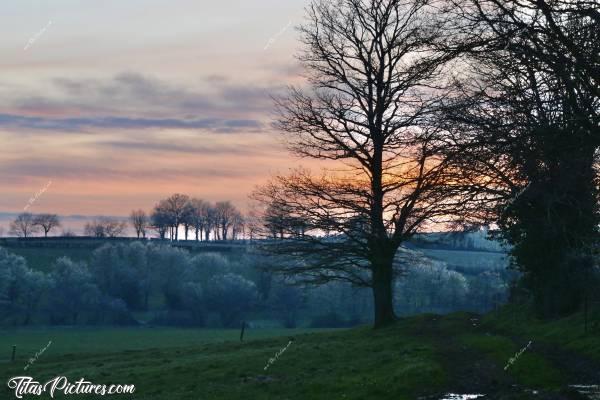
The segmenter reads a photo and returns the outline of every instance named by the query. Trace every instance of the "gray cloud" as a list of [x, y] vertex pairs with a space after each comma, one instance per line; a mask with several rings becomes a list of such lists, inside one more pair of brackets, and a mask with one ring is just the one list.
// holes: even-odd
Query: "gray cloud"
[[19, 129], [59, 130], [67, 132], [84, 130], [88, 128], [173, 128], [209, 130], [220, 133], [243, 131], [258, 131], [264, 127], [260, 120], [272, 109], [271, 95], [279, 92], [283, 89], [282, 85], [261, 86], [239, 85], [212, 77], [207, 78], [203, 88], [190, 89], [135, 73], [122, 73], [108, 80], [57, 78], [52, 80], [52, 89], [46, 91], [44, 95], [27, 93], [24, 89], [3, 93], [0, 84], [0, 94], [9, 109], [16, 111], [0, 115], [0, 125]]
[[132, 140], [128, 139], [105, 141], [99, 142], [94, 146], [110, 147], [108, 148], [142, 151], [152, 151], [182, 153], [200, 155], [233, 155], [246, 157], [251, 156], [271, 155], [280, 149], [276, 145], [263, 146], [215, 145], [211, 146], [199, 145], [200, 139], [189, 141], [168, 142], [154, 138], [149, 138], [142, 140]]
[[35, 129], [72, 132], [81, 132], [88, 128], [113, 128], [117, 129], [168, 128], [197, 129], [211, 130], [218, 132], [233, 132], [242, 130], [251, 131], [260, 130], [263, 124], [257, 120], [245, 119], [237, 120], [215, 119], [187, 119], [165, 118], [139, 118], [117, 117], [92, 117], [70, 118], [57, 118], [37, 117], [6, 114], [0, 114], [0, 126], [14, 128]]
[[[32, 159], [28, 160], [18, 160], [8, 163], [0, 164], [4, 182], [22, 182], [25, 177], [47, 177], [52, 180], [69, 179], [84, 179], [93, 180], [98, 178], [104, 180], [117, 180], [130, 179], [139, 182], [146, 179], [159, 180], [177, 180], [184, 176], [188, 179], [227, 178], [239, 178], [252, 177], [258, 171], [253, 168], [230, 166], [221, 166], [217, 168], [196, 167], [157, 168], [148, 167], [139, 169], [123, 168], [119, 165], [118, 159], [104, 162], [97, 160], [92, 161], [80, 159], [63, 160], [59, 163], [54, 159]], [[104, 166], [109, 163], [110, 167]]]

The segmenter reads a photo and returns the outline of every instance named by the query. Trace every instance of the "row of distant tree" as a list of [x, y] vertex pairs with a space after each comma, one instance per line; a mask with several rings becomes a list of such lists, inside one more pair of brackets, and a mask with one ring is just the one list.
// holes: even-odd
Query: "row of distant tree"
[[161, 239], [171, 238], [169, 239], [179, 240], [179, 229], [183, 227], [184, 237], [187, 241], [191, 232], [193, 232], [195, 240], [236, 240], [244, 235], [246, 228], [246, 217], [229, 201], [217, 202], [213, 204], [207, 201], [182, 194], [175, 194], [158, 202], [149, 216], [142, 210], [136, 210], [131, 213], [130, 219], [138, 237], [145, 237], [149, 229], [155, 230]]
[[[179, 230], [183, 227], [185, 241], [189, 239], [192, 232], [196, 241], [207, 240], [235, 240], [245, 236], [247, 228], [247, 218], [229, 201], [225, 201], [213, 203], [181, 194], [175, 194], [162, 200], [148, 213], [141, 209], [132, 211], [128, 221], [109, 217], [100, 217], [87, 222], [84, 227], [84, 235], [94, 237], [118, 237], [125, 236], [129, 225], [133, 228], [138, 238], [146, 238], [152, 232], [162, 239], [180, 240]], [[18, 215], [10, 225], [9, 234], [19, 237], [27, 238], [41, 233], [46, 237], [53, 231], [62, 226], [59, 216], [55, 214], [34, 214], [26, 212]], [[62, 231], [62, 236], [76, 236], [72, 231]]]
[[46, 238], [50, 232], [55, 229], [61, 227], [61, 223], [59, 217], [55, 214], [43, 213], [45, 214], [34, 214], [25, 212], [18, 215], [10, 225], [9, 234], [10, 234], [20, 237], [29, 237], [42, 231]]

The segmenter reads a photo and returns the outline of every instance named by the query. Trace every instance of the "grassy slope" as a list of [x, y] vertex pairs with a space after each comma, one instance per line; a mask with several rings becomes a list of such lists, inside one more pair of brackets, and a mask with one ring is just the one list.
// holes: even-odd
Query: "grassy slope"
[[[247, 342], [236, 341], [237, 332], [165, 330], [144, 330], [126, 331], [102, 330], [77, 342], [77, 335], [87, 335], [81, 331], [50, 330], [39, 333], [6, 333], [0, 336], [0, 348], [7, 349], [16, 340], [23, 340], [33, 350], [34, 341], [41, 349], [47, 342], [45, 334], [53, 336], [53, 344], [27, 372], [42, 382], [57, 375], [67, 375], [73, 380], [83, 377], [96, 383], [124, 383], [137, 385], [135, 398], [152, 400], [215, 399], [415, 399], [422, 395], [434, 399], [446, 391], [497, 393], [509, 393], [509, 399], [529, 398], [525, 388], [550, 392], [564, 388], [566, 384], [581, 383], [572, 381], [582, 367], [559, 364], [542, 345], [551, 342], [551, 348], [567, 352], [572, 357], [594, 358], [600, 347], [599, 334], [584, 338], [578, 330], [577, 317], [545, 324], [523, 319], [518, 324], [509, 310], [479, 319], [469, 314], [456, 314], [445, 317], [426, 315], [404, 319], [392, 327], [377, 331], [366, 328], [315, 333], [249, 331]], [[27, 357], [23, 353], [15, 364], [0, 364], [3, 379], [22, 374]], [[288, 344], [292, 333], [295, 340], [268, 370], [263, 370], [269, 359]], [[505, 371], [504, 366], [529, 340], [535, 343]], [[5, 387], [6, 398], [14, 397]]]
[[533, 341], [537, 340], [550, 345], [557, 345], [568, 351], [572, 351], [594, 360], [600, 362], [600, 309], [590, 313], [588, 317], [588, 334], [585, 333], [584, 318], [583, 314], [579, 313], [563, 319], [547, 322], [541, 321], [535, 318], [525, 309], [513, 306], [507, 306], [496, 312], [488, 315], [483, 321], [483, 326], [508, 335], [517, 336]]
[[66, 256], [75, 261], [90, 261], [93, 250], [93, 248], [63, 248], [61, 247], [53, 248], [19, 247], [6, 247], [10, 252], [23, 257], [27, 260], [27, 264], [30, 268], [46, 272], [51, 272], [52, 266], [58, 258]]

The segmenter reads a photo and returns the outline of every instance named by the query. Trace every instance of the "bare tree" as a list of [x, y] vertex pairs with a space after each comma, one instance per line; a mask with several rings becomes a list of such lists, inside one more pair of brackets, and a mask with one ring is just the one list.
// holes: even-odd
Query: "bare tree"
[[228, 200], [223, 202], [217, 202], [215, 206], [216, 225], [216, 229], [221, 240], [227, 240], [228, 233], [234, 221], [234, 218], [238, 212], [236, 208]]
[[210, 238], [210, 231], [215, 232], [214, 239], [216, 239], [217, 227], [216, 220], [217, 216], [215, 207], [209, 204], [206, 210], [205, 221], [205, 239], [207, 242]]
[[174, 237], [175, 240], [178, 240], [178, 233], [179, 227], [183, 221], [184, 216], [188, 209], [187, 207], [189, 200], [189, 196], [181, 194], [175, 194], [164, 200], [163, 206], [168, 213], [170, 213], [173, 221]]
[[53, 229], [61, 226], [58, 216], [55, 214], [39, 214], [34, 217], [34, 225], [40, 227], [44, 232], [44, 236], [47, 237], [49, 232]]
[[236, 240], [240, 238], [240, 236], [244, 234], [244, 231], [246, 222], [244, 217], [241, 212], [237, 211], [238, 212], [235, 212], [232, 218], [231, 228], [232, 234], [232, 240]]
[[[600, 3], [594, 0], [525, 0], [518, 2], [511, 2], [504, 0], [471, 0], [463, 2], [454, 2], [459, 12], [458, 18], [463, 22], [467, 20], [469, 29], [475, 28], [476, 32], [487, 29], [494, 36], [484, 35], [471, 41], [479, 46], [484, 43], [488, 46], [498, 44], [521, 53], [527, 53], [539, 62], [538, 67], [544, 67], [557, 73], [559, 78], [565, 86], [568, 96], [576, 96], [577, 88], [581, 88], [584, 92], [591, 93], [596, 97], [600, 97], [600, 54], [598, 50], [598, 39], [600, 35]], [[588, 34], [587, 44], [582, 46], [582, 41]], [[591, 121], [579, 121], [585, 124]]]
[[35, 222], [35, 216], [30, 213], [20, 213], [16, 218], [10, 225], [10, 229], [9, 232], [17, 236], [26, 238], [30, 236], [38, 231], [37, 226]]
[[187, 242], [188, 239], [190, 227], [191, 228], [194, 226], [195, 218], [195, 209], [193, 204], [189, 199], [183, 209], [181, 216], [181, 222], [184, 228], [184, 237]]
[[160, 238], [164, 240], [165, 239], [170, 226], [172, 225], [172, 219], [169, 213], [166, 209], [162, 202], [156, 205], [151, 214], [150, 218], [150, 222], [152, 229], [156, 230]]
[[84, 235], [89, 236], [101, 238], [108, 237], [112, 238], [122, 236], [127, 228], [127, 223], [124, 221], [120, 221], [116, 219], [105, 217], [101, 217], [87, 223], [84, 228]]
[[118, 237], [123, 236], [127, 229], [127, 222], [114, 219], [107, 219], [105, 223], [105, 232], [108, 237]]
[[299, 156], [332, 161], [336, 167], [317, 176], [302, 168], [287, 176], [278, 176], [253, 195], [266, 205], [285, 205], [286, 218], [302, 222], [302, 227], [284, 224], [284, 239], [266, 249], [273, 253], [299, 257], [296, 262], [275, 270], [308, 282], [318, 284], [336, 280], [373, 288], [376, 328], [395, 321], [392, 287], [395, 254], [400, 245], [428, 224], [438, 222], [461, 206], [449, 175], [449, 158], [437, 156], [437, 149], [442, 143], [439, 130], [428, 128], [427, 117], [435, 92], [435, 79], [450, 55], [435, 50], [433, 45], [444, 33], [444, 24], [429, 2], [400, 0], [384, 1], [339, 0], [332, 2], [313, 1], [308, 11], [308, 23], [300, 29], [305, 50], [300, 59], [306, 69], [312, 92], [291, 89], [289, 97], [278, 102], [279, 117], [278, 128], [287, 135], [290, 149]]
[[260, 236], [262, 230], [265, 224], [263, 218], [263, 214], [260, 209], [260, 205], [255, 202], [251, 202], [245, 219], [246, 221], [246, 227], [248, 236], [251, 241], [255, 239]]
[[[190, 200], [191, 208], [192, 206], [191, 220], [191, 224], [195, 231], [195, 237], [196, 241], [201, 241], [206, 228], [208, 224], [208, 217], [210, 206], [210, 204], [200, 199], [194, 198]], [[204, 240], [209, 240], [206, 235]]]
[[133, 210], [130, 216], [130, 221], [136, 233], [138, 239], [141, 237], [146, 238], [147, 229], [149, 224], [149, 219], [145, 211], [141, 210]]

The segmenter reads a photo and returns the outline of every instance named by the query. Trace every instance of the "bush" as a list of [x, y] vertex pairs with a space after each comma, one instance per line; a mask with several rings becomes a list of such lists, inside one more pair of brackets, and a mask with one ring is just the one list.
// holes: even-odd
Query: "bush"
[[258, 296], [255, 284], [239, 275], [231, 273], [211, 278], [205, 292], [206, 294], [206, 302], [211, 311], [217, 312], [220, 316], [223, 326], [228, 327], [237, 326], [240, 322], [245, 314], [254, 307]]
[[147, 269], [147, 249], [140, 243], [133, 243], [131, 244], [117, 244], [113, 245], [109, 244], [103, 246], [94, 251], [92, 257], [90, 264], [90, 269], [94, 277], [95, 282], [102, 293], [110, 297], [122, 299], [129, 308], [135, 310], [141, 310], [144, 302], [142, 296], [143, 288], [146, 284], [144, 273]]
[[206, 303], [201, 285], [197, 282], [189, 282], [183, 285], [183, 298], [184, 308], [189, 312], [192, 324], [196, 326], [204, 326], [206, 318]]
[[49, 299], [49, 308], [51, 315], [51, 322], [55, 324], [76, 324], [80, 322], [79, 317], [83, 314], [95, 311], [101, 297], [99, 288], [93, 281], [93, 277], [84, 262], [74, 262], [65, 256], [57, 260], [50, 275], [52, 280]]
[[302, 291], [298, 287], [286, 285], [285, 283], [278, 283], [275, 287], [272, 293], [272, 300], [271, 298], [272, 307], [279, 319], [281, 319], [285, 328], [296, 328], [298, 314], [304, 303], [304, 297]]
[[4, 322], [13, 325], [29, 324], [40, 305], [40, 301], [50, 285], [50, 281], [46, 274], [29, 269], [24, 258], [7, 252], [4, 248], [0, 248], [0, 319]]

